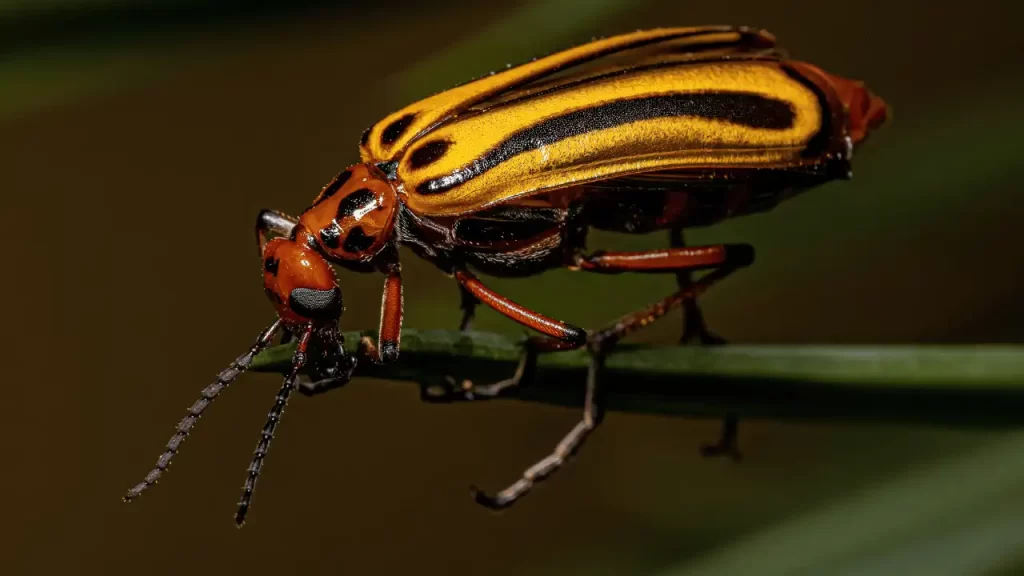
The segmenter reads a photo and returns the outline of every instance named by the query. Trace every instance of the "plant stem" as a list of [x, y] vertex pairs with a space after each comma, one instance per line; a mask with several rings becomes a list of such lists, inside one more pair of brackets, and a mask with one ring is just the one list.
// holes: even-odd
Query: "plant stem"
[[[608, 357], [602, 377], [608, 384], [608, 409], [665, 415], [722, 417], [731, 413], [742, 418], [858, 420], [989, 426], [1006, 426], [1024, 423], [1024, 345], [836, 346], [774, 345], [676, 346], [621, 345]], [[364, 361], [357, 370], [357, 376], [436, 385], [446, 376], [486, 383], [508, 378], [521, 358], [520, 339], [492, 333], [404, 330], [399, 362], [379, 367]], [[559, 405], [581, 405], [588, 356], [585, 350], [540, 355], [536, 376], [528, 386], [509, 390], [508, 398]], [[252, 370], [275, 372], [287, 371], [294, 348], [292, 344], [270, 348], [255, 359]], [[362, 335], [377, 336], [374, 331], [344, 333], [350, 348]], [[302, 391], [308, 394], [316, 392], [307, 384]]]

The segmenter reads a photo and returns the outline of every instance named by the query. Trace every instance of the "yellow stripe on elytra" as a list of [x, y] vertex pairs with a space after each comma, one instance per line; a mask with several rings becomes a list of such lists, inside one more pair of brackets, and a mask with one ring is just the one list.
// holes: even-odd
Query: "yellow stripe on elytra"
[[[814, 93], [771, 62], [719, 62], [655, 70], [617, 77], [577, 89], [558, 92], [460, 119], [432, 131], [422, 142], [444, 139], [452, 143], [438, 160], [416, 171], [408, 166], [408, 154], [399, 167], [399, 178], [404, 184], [410, 208], [424, 214], [452, 214], [474, 209], [542, 188], [563, 187], [584, 180], [670, 167], [775, 164], [797, 156], [803, 145], [818, 132], [821, 120], [820, 106]], [[418, 185], [465, 167], [513, 134], [546, 119], [575, 110], [627, 99], [709, 91], [749, 92], [791, 104], [795, 122], [787, 129], [761, 129], [709, 118], [686, 116], [648, 119], [579, 135], [515, 156], [472, 179], [442, 193], [423, 197], [415, 192]]]
[[[611, 37], [559, 52], [537, 60], [487, 76], [416, 102], [384, 118], [371, 128], [366, 145], [361, 148], [361, 156], [365, 162], [378, 162], [393, 158], [394, 154], [401, 151], [417, 134], [444, 119], [454, 112], [466, 109], [473, 104], [529, 79], [543, 76], [555, 70], [566, 63], [597, 53], [627, 46], [639, 42], [672, 36], [693, 31], [706, 30], [709, 34], [727, 32], [737, 39], [739, 35], [732, 26], [715, 27], [671, 28], [649, 30]], [[381, 132], [394, 121], [410, 114], [415, 114], [415, 118], [396, 140], [390, 144], [381, 143]]]

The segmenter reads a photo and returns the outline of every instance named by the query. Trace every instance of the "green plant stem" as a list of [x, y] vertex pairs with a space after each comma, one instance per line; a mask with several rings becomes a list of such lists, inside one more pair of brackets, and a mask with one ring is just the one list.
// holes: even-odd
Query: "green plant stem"
[[[860, 420], [991, 426], [1024, 424], [1024, 346], [994, 345], [861, 346], [731, 345], [713, 347], [622, 345], [607, 358], [602, 378], [608, 387], [608, 409], [665, 415], [720, 417], [731, 413], [742, 418]], [[411, 381], [424, 385], [440, 383], [445, 376], [485, 383], [511, 377], [522, 355], [521, 339], [485, 332], [423, 331], [407, 329], [403, 334], [400, 360], [392, 365], [378, 366], [363, 360], [355, 373], [358, 377]], [[536, 375], [527, 386], [509, 391], [509, 398], [558, 405], [580, 405], [588, 362], [587, 351], [580, 350], [540, 355]], [[271, 347], [256, 358], [251, 369], [280, 373], [288, 368], [295, 345]], [[377, 336], [374, 331], [344, 333], [349, 351], [362, 335]]]

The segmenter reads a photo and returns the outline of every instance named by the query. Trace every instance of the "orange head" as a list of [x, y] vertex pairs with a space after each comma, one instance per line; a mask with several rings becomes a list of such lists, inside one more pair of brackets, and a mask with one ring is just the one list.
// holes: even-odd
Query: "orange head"
[[397, 192], [384, 173], [373, 164], [358, 164], [345, 170], [326, 186], [310, 208], [301, 216], [299, 225], [300, 235], [312, 239], [328, 257], [341, 263], [367, 263], [374, 259], [390, 241], [398, 205]]
[[263, 267], [264, 288], [282, 321], [291, 326], [311, 324], [332, 327], [337, 324], [343, 310], [342, 294], [333, 270], [326, 260], [314, 249], [301, 243], [283, 238], [276, 238], [268, 241], [263, 254]]

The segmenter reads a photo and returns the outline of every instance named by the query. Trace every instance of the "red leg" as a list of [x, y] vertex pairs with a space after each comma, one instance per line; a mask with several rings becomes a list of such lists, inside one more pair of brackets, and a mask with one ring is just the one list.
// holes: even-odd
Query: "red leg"
[[531, 336], [525, 343], [525, 353], [513, 377], [502, 381], [478, 386], [468, 379], [459, 383], [448, 375], [441, 384], [427, 384], [421, 387], [421, 397], [424, 401], [443, 403], [454, 401], [496, 397], [505, 389], [516, 386], [531, 375], [538, 353], [576, 349], [587, 343], [586, 331], [573, 325], [550, 318], [516, 303], [487, 288], [473, 274], [461, 268], [454, 273], [460, 284], [464, 305], [468, 302], [473, 303], [463, 321], [463, 329], [468, 325], [467, 318], [472, 318], [472, 308], [478, 302], [485, 304], [513, 320], [541, 333], [545, 336]]
[[640, 252], [598, 252], [591, 255], [580, 254], [576, 258], [576, 265], [580, 270], [611, 273], [630, 272], [645, 272], [660, 273], [726, 267], [735, 268], [749, 265], [753, 259], [753, 249], [747, 244], [731, 244], [694, 247], [680, 247]]
[[487, 288], [474, 275], [463, 269], [455, 271], [455, 278], [471, 295], [484, 304], [513, 320], [545, 335], [550, 338], [532, 339], [537, 351], [549, 351], [579, 348], [585, 344], [587, 336], [585, 330], [564, 322], [550, 318], [514, 302]]
[[388, 268], [382, 298], [379, 332], [379, 348], [370, 337], [363, 337], [360, 342], [360, 353], [375, 363], [387, 363], [394, 362], [399, 357], [401, 331], [403, 315], [403, 297], [400, 265], [396, 263]]

